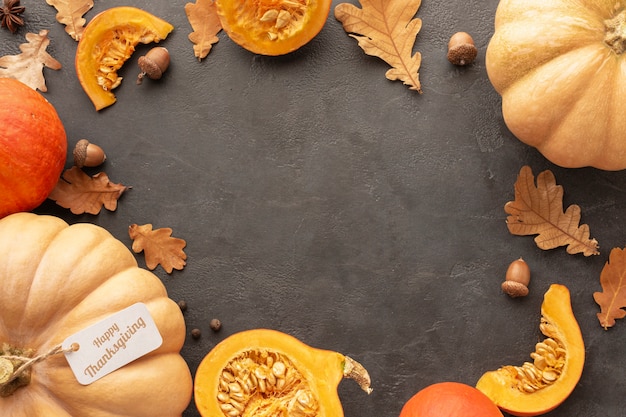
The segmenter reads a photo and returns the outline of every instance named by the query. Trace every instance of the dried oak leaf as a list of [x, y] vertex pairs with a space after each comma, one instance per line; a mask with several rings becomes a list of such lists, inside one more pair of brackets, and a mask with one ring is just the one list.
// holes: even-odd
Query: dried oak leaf
[[154, 270], [159, 263], [168, 274], [172, 273], [173, 269], [182, 270], [186, 263], [185, 261], [187, 257], [183, 250], [186, 245], [186, 241], [182, 239], [171, 237], [172, 232], [172, 228], [161, 228], [154, 230], [152, 224], [141, 225], [133, 224], [129, 228], [129, 236], [133, 241], [132, 248], [135, 253], [139, 253], [144, 251], [146, 265], [150, 270]]
[[117, 207], [117, 201], [121, 196], [129, 187], [123, 185], [110, 182], [106, 173], [101, 172], [91, 177], [79, 168], [74, 166], [65, 171], [55, 187], [48, 197], [60, 206], [64, 208], [70, 209], [73, 214], [81, 214], [86, 213], [98, 215], [103, 205], [108, 211], [115, 211]]
[[47, 67], [51, 69], [58, 70], [62, 67], [61, 63], [48, 54], [46, 50], [50, 42], [48, 35], [49, 30], [41, 30], [38, 34], [32, 33], [28, 33], [24, 36], [28, 42], [20, 45], [19, 47], [22, 52], [18, 55], [8, 55], [0, 57], [0, 77], [9, 78], [14, 78], [34, 89], [46, 92], [47, 90], [43, 73], [43, 68]]
[[616, 319], [620, 319], [626, 316], [626, 283], [626, 251], [618, 248], [613, 248], [610, 253], [609, 260], [605, 264], [600, 276], [600, 281], [603, 291], [601, 292], [594, 292], [593, 297], [597, 304], [601, 307], [601, 311], [597, 315], [598, 319], [605, 330], [614, 325]]
[[47, 4], [54, 7], [57, 11], [56, 18], [57, 21], [65, 26], [65, 30], [75, 41], [79, 41], [85, 28], [86, 20], [83, 16], [86, 13], [94, 6], [93, 0], [46, 0]]
[[187, 3], [184, 8], [188, 19], [194, 31], [188, 35], [189, 40], [194, 44], [193, 48], [195, 56], [200, 60], [206, 57], [209, 53], [213, 45], [219, 41], [217, 35], [222, 28], [217, 12], [216, 5], [214, 0], [196, 0], [196, 3]]
[[416, 37], [422, 26], [422, 21], [418, 18], [413, 18], [421, 5], [421, 0], [360, 0], [362, 9], [348, 3], [339, 3], [334, 10], [335, 18], [341, 22], [345, 31], [352, 37], [357, 39], [359, 45], [366, 54], [379, 57], [393, 67], [386, 72], [386, 78], [393, 81], [400, 80], [412, 90], [422, 92], [418, 73], [421, 62], [421, 55], [418, 51], [413, 55], [413, 48]]
[[537, 176], [537, 183], [536, 187], [531, 167], [523, 166], [519, 174], [515, 186], [515, 201], [510, 201], [505, 204], [504, 209], [509, 215], [507, 219], [507, 226], [510, 232], [515, 235], [536, 235], [535, 242], [540, 249], [546, 250], [567, 245], [567, 253], [572, 254], [582, 253], [586, 256], [599, 254], [597, 240], [588, 238], [590, 234], [588, 224], [579, 225], [582, 210], [576, 205], [570, 205], [564, 213], [562, 204], [563, 190], [562, 186], [557, 185], [553, 173], [548, 170], [544, 171]]

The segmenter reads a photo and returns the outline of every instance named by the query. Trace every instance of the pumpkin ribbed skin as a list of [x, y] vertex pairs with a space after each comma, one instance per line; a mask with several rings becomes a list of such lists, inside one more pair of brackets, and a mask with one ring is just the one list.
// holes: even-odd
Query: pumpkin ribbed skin
[[626, 120], [622, 114], [626, 104], [626, 54], [609, 45], [606, 41], [611, 25], [622, 32], [615, 46], [626, 41], [626, 23], [617, 21], [626, 17], [626, 1], [588, 0], [502, 0], [498, 6], [495, 18], [495, 31], [486, 51], [486, 66], [489, 79], [502, 98], [502, 110], [504, 121], [512, 133], [523, 142], [535, 147], [548, 159], [557, 165], [570, 168], [589, 166], [607, 170], [620, 170], [626, 168]]
[[78, 384], [63, 354], [55, 355], [33, 366], [29, 385], [19, 388], [11, 395], [0, 399], [0, 414], [13, 417], [169, 417], [180, 416], [190, 401], [192, 384], [189, 368], [179, 353], [185, 339], [185, 325], [179, 306], [168, 297], [164, 286], [154, 274], [138, 267], [134, 256], [124, 245], [101, 227], [90, 224], [78, 224], [70, 226], [59, 218], [28, 213], [18, 213], [0, 219], [0, 342], [16, 347], [35, 349], [35, 355], [47, 352], [69, 336], [137, 302], [145, 303], [163, 338], [163, 343], [158, 349], [89, 385]]
[[44, 201], [56, 184], [65, 165], [67, 148], [66, 134], [62, 123], [54, 107], [39, 93], [17, 80], [8, 78], [0, 78], [0, 218], [15, 212], [32, 210]]

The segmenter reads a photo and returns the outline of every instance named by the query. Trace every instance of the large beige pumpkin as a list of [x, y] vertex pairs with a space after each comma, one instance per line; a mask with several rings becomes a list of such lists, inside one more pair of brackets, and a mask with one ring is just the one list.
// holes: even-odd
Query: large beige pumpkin
[[558, 165], [568, 168], [590, 166], [607, 170], [620, 170], [626, 167], [626, 75], [626, 0], [502, 0], [498, 6], [495, 18], [495, 31], [486, 51], [486, 65], [489, 79], [502, 98], [502, 112], [506, 125], [518, 139], [537, 148], [546, 158]]
[[6, 397], [0, 397], [0, 415], [8, 417], [179, 417], [191, 400], [192, 380], [188, 366], [179, 353], [185, 339], [185, 325], [179, 306], [168, 297], [164, 286], [154, 274], [138, 267], [133, 254], [119, 241], [103, 228], [90, 224], [69, 225], [59, 218], [28, 213], [17, 213], [0, 220], [0, 346], [34, 350], [33, 356], [48, 352], [69, 336], [90, 325], [138, 302], [145, 303], [163, 339], [162, 345], [154, 351], [88, 385], [79, 385], [62, 353], [32, 365], [30, 382]]

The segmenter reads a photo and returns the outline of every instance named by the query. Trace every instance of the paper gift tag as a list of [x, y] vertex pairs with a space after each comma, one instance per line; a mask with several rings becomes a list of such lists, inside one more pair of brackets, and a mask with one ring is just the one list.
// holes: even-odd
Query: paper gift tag
[[145, 304], [137, 303], [118, 312], [95, 324], [68, 337], [62, 344], [64, 350], [78, 346], [78, 350], [66, 352], [65, 356], [75, 376], [80, 384], [88, 385], [144, 355], [158, 348], [162, 343], [162, 337], [156, 325]]

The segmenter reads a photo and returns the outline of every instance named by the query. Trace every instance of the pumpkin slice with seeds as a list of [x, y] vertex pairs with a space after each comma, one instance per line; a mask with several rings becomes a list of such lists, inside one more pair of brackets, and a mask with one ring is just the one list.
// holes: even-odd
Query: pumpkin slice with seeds
[[257, 0], [253, 1], [237, 0], [216, 0], [217, 11], [222, 27], [231, 40], [248, 50], [254, 53], [271, 56], [283, 55], [295, 51], [309, 42], [323, 29], [328, 17], [332, 1], [328, 0]]
[[569, 290], [563, 285], [553, 284], [545, 294], [541, 309], [540, 331], [547, 337], [535, 345], [535, 351], [530, 354], [531, 360], [520, 366], [505, 366], [497, 370], [485, 373], [479, 380], [476, 387], [490, 398], [495, 404], [508, 413], [518, 416], [535, 416], [549, 412], [561, 404], [575, 388], [581, 376], [585, 359], [585, 348], [581, 332], [572, 310]]
[[342, 417], [343, 413], [337, 390], [338, 383], [345, 377], [355, 379], [366, 393], [371, 392], [369, 375], [362, 365], [352, 359], [337, 352], [313, 348], [291, 336], [274, 330], [256, 329], [241, 332], [231, 336], [219, 343], [201, 362], [197, 371], [194, 386], [196, 406], [203, 417]]
[[154, 42], [159, 42], [167, 36], [174, 28], [171, 24], [141, 9], [133, 7], [122, 6], [108, 9], [95, 16], [87, 25], [78, 44], [75, 61], [76, 72], [80, 83], [98, 111], [115, 103], [116, 99], [112, 90], [119, 86], [122, 80], [116, 73], [134, 52], [136, 46], [140, 43], [146, 44]]

